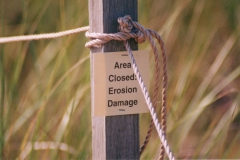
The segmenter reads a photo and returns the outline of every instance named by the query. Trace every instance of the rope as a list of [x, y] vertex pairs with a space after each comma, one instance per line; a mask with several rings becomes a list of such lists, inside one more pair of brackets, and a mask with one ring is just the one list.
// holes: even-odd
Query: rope
[[[150, 29], [146, 29], [138, 23], [131, 20], [130, 16], [119, 17], [118, 21], [120, 25], [119, 28], [120, 32], [112, 34], [96, 33], [88, 33], [89, 28], [88, 26], [56, 33], [41, 34], [35, 35], [26, 35], [22, 36], [6, 37], [0, 38], [0, 43], [5, 43], [23, 41], [37, 40], [44, 39], [48, 39], [61, 37], [86, 31], [86, 37], [92, 39], [84, 45], [89, 48], [92, 47], [99, 47], [103, 44], [111, 40], [116, 40], [123, 41], [125, 45], [127, 50], [133, 66], [133, 70], [136, 76], [151, 114], [152, 119], [144, 142], [140, 150], [140, 154], [143, 152], [150, 138], [153, 125], [154, 124], [158, 133], [160, 139], [162, 143], [160, 153], [159, 159], [163, 160], [164, 156], [164, 148], [170, 160], [174, 160], [174, 157], [170, 149], [166, 139], [166, 107], [167, 73], [167, 65], [165, 49], [163, 41], [160, 35], [156, 32]], [[147, 90], [138, 69], [130, 47], [127, 40], [134, 37], [136, 42], [141, 43], [148, 39], [153, 50], [155, 61], [155, 65], [156, 69], [155, 74], [155, 84], [153, 98], [153, 104], [151, 101]], [[162, 103], [161, 116], [162, 120], [160, 125], [155, 109], [157, 102], [157, 98], [159, 86], [160, 66], [157, 48], [152, 37], [156, 38], [159, 44], [162, 51], [163, 67], [163, 78], [162, 99]], [[138, 31], [132, 31], [134, 26]]]
[[[155, 37], [157, 40], [160, 46], [162, 51], [163, 65], [163, 83], [162, 102], [161, 116], [162, 120], [161, 122], [162, 126], [163, 133], [166, 137], [166, 97], [167, 77], [167, 67], [166, 69], [167, 64], [166, 57], [166, 53], [163, 41], [162, 39], [157, 32], [154, 31], [149, 29], [147, 30], [142, 26], [136, 22], [133, 22], [132, 20], [133, 25], [139, 30], [144, 33], [145, 37], [146, 35], [148, 39], [154, 52], [155, 64], [156, 71], [155, 72], [155, 87], [153, 97], [153, 105], [155, 109], [156, 107], [157, 101], [157, 97], [159, 86], [160, 66], [159, 61], [158, 52], [154, 43], [151, 36]], [[150, 138], [153, 125], [153, 120], [151, 119], [150, 125], [148, 130], [147, 135], [145, 138], [145, 140], [140, 150], [140, 154], [143, 152]], [[164, 158], [164, 148], [163, 144], [161, 144], [160, 151], [159, 160], [163, 160]]]
[[[162, 51], [163, 67], [163, 79], [162, 96], [162, 101], [161, 118], [162, 118], [161, 122], [163, 133], [166, 137], [166, 106], [167, 92], [166, 94], [167, 88], [167, 83], [168, 79], [167, 74], [167, 62], [165, 46], [161, 37], [157, 32], [150, 30], [149, 30], [151, 35], [155, 37], [157, 40], [160, 46]], [[164, 158], [164, 146], [161, 144], [159, 159], [159, 160], [163, 160]]]
[[70, 30], [54, 33], [41, 34], [33, 35], [14, 36], [12, 37], [4, 37], [0, 38], [0, 44], [3, 43], [15, 42], [24, 41], [38, 40], [45, 39], [51, 39], [65, 36], [78, 33], [89, 30], [89, 26], [85, 26], [85, 27], [78, 28]]
[[136, 63], [129, 45], [126, 41], [124, 41], [126, 48], [130, 57], [131, 61], [133, 65], [133, 70], [136, 76], [143, 93], [145, 100], [146, 101], [152, 117], [154, 125], [155, 125], [157, 131], [161, 141], [165, 149], [169, 159], [171, 160], [175, 160], [175, 159], [172, 153], [168, 144], [165, 136], [162, 129], [161, 130], [161, 126], [158, 120], [158, 118], [152, 103], [150, 99], [149, 94], [146, 88], [143, 80], [141, 76], [137, 67]]

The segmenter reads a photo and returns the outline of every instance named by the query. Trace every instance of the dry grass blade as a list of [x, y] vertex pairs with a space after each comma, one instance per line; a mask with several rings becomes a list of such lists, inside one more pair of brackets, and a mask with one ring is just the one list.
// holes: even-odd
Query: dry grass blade
[[34, 142], [33, 144], [30, 142], [27, 143], [25, 148], [24, 149], [20, 154], [20, 156], [18, 160], [22, 160], [26, 159], [29, 154], [31, 151], [32, 150], [59, 150], [67, 152], [71, 154], [75, 155], [77, 154], [76, 150], [72, 147], [64, 143], [52, 142], [48, 142], [42, 141], [40, 142]]
[[[214, 62], [198, 88], [198, 89], [191, 102], [189, 105], [184, 117], [182, 118], [188, 121], [182, 126], [181, 125], [181, 129], [179, 135], [181, 135], [181, 137], [178, 142], [178, 145], [182, 144], [183, 141], [186, 137], [192, 127], [192, 126], [196, 120], [202, 112], [204, 110], [204, 106], [207, 106], [206, 105], [206, 101], [203, 96], [206, 90], [214, 76], [217, 72], [220, 67], [223, 63], [223, 62], [226, 57], [230, 52], [230, 50], [236, 41], [237, 39], [237, 37], [235, 33], [233, 33], [226, 42], [222, 48], [220, 52], [216, 58]], [[209, 102], [213, 102], [214, 98], [212, 97], [213, 98], [206, 100]]]
[[[232, 104], [221, 118], [218, 123], [212, 131], [212, 132], [200, 154], [201, 155], [205, 157], [207, 157], [206, 155], [210, 154], [208, 153], [214, 150], [212, 149], [215, 149], [217, 143], [218, 144], [225, 141], [228, 131], [229, 127], [231, 123], [235, 118], [237, 115], [239, 111], [239, 97], [240, 99], [239, 95], [237, 98]], [[221, 150], [220, 152], [222, 152]]]

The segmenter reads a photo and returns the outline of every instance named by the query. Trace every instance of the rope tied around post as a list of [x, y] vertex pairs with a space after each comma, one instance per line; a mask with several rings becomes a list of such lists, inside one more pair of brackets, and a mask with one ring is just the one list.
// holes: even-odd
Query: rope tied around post
[[[164, 43], [161, 37], [158, 33], [154, 31], [149, 29], [145, 29], [142, 25], [132, 20], [130, 16], [126, 15], [126, 16], [118, 18], [119, 28], [120, 32], [111, 34], [97, 33], [88, 33], [89, 26], [83, 27], [55, 33], [50, 33], [34, 35], [27, 35], [8, 37], [0, 37], [0, 44], [5, 43], [34, 40], [49, 39], [61, 37], [86, 31], [86, 37], [92, 39], [84, 45], [87, 47], [99, 47], [103, 44], [111, 40], [116, 40], [123, 41], [132, 63], [133, 70], [137, 78], [138, 82], [140, 86], [146, 102], [150, 111], [152, 119], [144, 142], [140, 150], [140, 154], [143, 152], [148, 142], [154, 125], [155, 125], [157, 131], [160, 139], [162, 143], [160, 153], [159, 159], [163, 160], [164, 156], [164, 148], [166, 153], [170, 160], [174, 160], [175, 159], [171, 151], [166, 138], [166, 103], [167, 79], [167, 63]], [[153, 103], [151, 102], [149, 94], [146, 88], [143, 80], [140, 74], [129, 44], [128, 43], [128, 39], [134, 38], [137, 43], [143, 43], [147, 38], [151, 46], [154, 54], [155, 64], [155, 81], [153, 97]], [[155, 109], [157, 103], [157, 99], [159, 87], [160, 71], [160, 63], [157, 48], [153, 39], [155, 37], [160, 47], [162, 52], [163, 74], [162, 99], [162, 103], [161, 116], [162, 120], [160, 125]]]
[[[99, 47], [103, 44], [111, 40], [118, 40], [123, 41], [128, 52], [130, 58], [133, 65], [133, 69], [139, 83], [152, 116], [151, 122], [146, 136], [143, 144], [140, 150], [140, 155], [141, 155], [149, 141], [154, 123], [155, 125], [162, 143], [161, 146], [159, 158], [161, 160], [164, 158], [164, 147], [170, 160], [174, 158], [170, 150], [166, 140], [166, 106], [167, 74], [167, 70], [166, 66], [167, 66], [166, 56], [164, 43], [161, 37], [158, 33], [154, 31], [149, 29], [145, 29], [142, 25], [132, 20], [130, 16], [126, 14], [126, 16], [118, 18], [119, 28], [120, 32], [112, 34], [96, 33], [92, 33], [86, 32], [86, 36], [92, 40], [86, 43], [85, 47]], [[150, 97], [139, 72], [127, 40], [133, 37], [137, 43], [143, 43], [147, 38], [153, 50], [155, 62], [155, 69], [156, 67], [155, 76], [155, 81], [153, 97], [153, 103], [151, 103]], [[163, 77], [162, 100], [162, 104], [161, 115], [162, 121], [161, 120], [162, 129], [160, 126], [155, 110], [157, 103], [158, 92], [159, 88], [160, 70], [160, 62], [157, 48], [153, 39], [154, 36], [159, 44], [162, 51], [163, 65]]]

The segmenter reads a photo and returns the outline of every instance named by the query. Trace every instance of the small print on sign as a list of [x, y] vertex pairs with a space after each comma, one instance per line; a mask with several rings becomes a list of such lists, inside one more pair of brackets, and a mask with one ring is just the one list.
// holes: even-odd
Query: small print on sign
[[[109, 116], [118, 115], [133, 114], [144, 113], [148, 112], [147, 104], [146, 103], [136, 77], [133, 71], [131, 62], [127, 52], [109, 52], [105, 53], [93, 53], [93, 84], [92, 88], [93, 94], [93, 104], [94, 108], [93, 113], [94, 116]], [[141, 75], [144, 81], [147, 89], [149, 85], [149, 55], [148, 51], [132, 51]]]

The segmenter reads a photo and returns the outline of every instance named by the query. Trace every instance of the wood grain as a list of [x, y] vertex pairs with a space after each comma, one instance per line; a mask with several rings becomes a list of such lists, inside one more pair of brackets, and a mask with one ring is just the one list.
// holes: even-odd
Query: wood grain
[[[92, 158], [97, 160], [98, 159], [139, 159], [139, 114], [133, 115], [116, 116], [100, 117], [92, 117], [92, 150], [93, 154]], [[108, 33], [115, 33], [118, 31], [118, 27], [117, 18], [126, 15], [130, 15], [134, 21], [137, 21], [137, 0], [89, 0], [89, 14], [90, 30], [91, 32]], [[123, 42], [115, 41], [110, 41], [101, 48], [97, 48], [91, 49], [91, 76], [93, 72], [92, 54], [99, 52], [126, 51]], [[138, 45], [134, 40], [130, 40], [130, 45], [133, 50], [138, 50]], [[94, 85], [91, 81], [92, 94], [94, 90]], [[94, 99], [93, 94], [91, 98]], [[92, 106], [92, 110], [94, 109]]]

